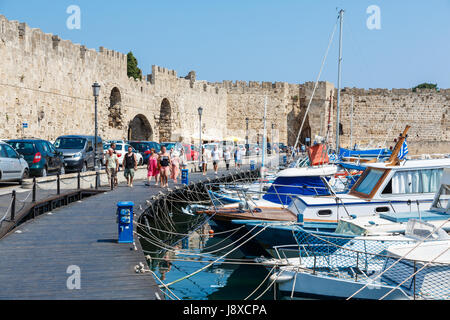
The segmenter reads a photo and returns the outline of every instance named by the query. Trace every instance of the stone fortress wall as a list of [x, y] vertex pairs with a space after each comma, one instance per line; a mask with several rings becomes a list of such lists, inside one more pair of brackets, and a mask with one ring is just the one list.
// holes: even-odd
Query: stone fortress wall
[[[127, 55], [101, 47], [96, 51], [30, 27], [23, 23], [8, 20], [0, 14], [0, 120], [0, 138], [5, 139], [19, 137], [23, 134], [53, 140], [63, 134], [94, 134], [94, 102], [91, 85], [96, 81], [101, 85], [98, 107], [99, 135], [106, 139], [121, 139], [167, 141], [183, 141], [187, 143], [198, 143], [199, 133], [198, 107], [203, 106], [202, 127], [202, 138], [207, 141], [224, 139], [230, 136], [236, 136], [244, 140], [247, 133], [245, 120], [249, 117], [249, 132], [250, 142], [262, 142], [264, 101], [267, 95], [267, 138], [293, 145], [312, 94], [314, 83], [292, 84], [281, 82], [226, 81], [215, 83], [197, 80], [194, 71], [180, 78], [175, 71], [157, 66], [152, 66], [152, 73], [138, 80], [127, 77]], [[442, 90], [438, 93], [422, 92], [414, 93], [407, 89], [391, 90], [367, 90], [346, 88], [342, 93], [341, 123], [343, 128], [342, 145], [347, 147], [350, 142], [350, 115], [351, 95], [355, 97], [353, 120], [353, 142], [378, 144], [384, 141], [389, 130], [388, 145], [407, 123], [411, 125], [410, 140], [413, 150], [417, 145], [422, 148], [421, 152], [450, 152], [449, 115], [450, 90]], [[306, 137], [327, 136], [333, 141], [335, 135], [336, 89], [331, 82], [319, 82], [313, 101], [299, 141], [304, 142]], [[28, 123], [29, 128], [21, 129], [24, 122]]]

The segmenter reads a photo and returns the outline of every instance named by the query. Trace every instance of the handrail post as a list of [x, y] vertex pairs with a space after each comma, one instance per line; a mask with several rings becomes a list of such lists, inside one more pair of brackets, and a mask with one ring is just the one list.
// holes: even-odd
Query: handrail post
[[95, 174], [95, 189], [97, 190], [99, 186], [98, 182], [99, 178], [99, 174], [98, 170]]
[[416, 266], [416, 261], [414, 261], [414, 270], [413, 285], [413, 290], [414, 298], [412, 299], [416, 300], [416, 271], [417, 273], [416, 269], [417, 271]]
[[32, 202], [36, 202], [36, 179], [34, 176], [33, 181], [32, 197]]
[[78, 170], [77, 183], [77, 190], [80, 190], [81, 188], [81, 177], [80, 170]]
[[11, 213], [11, 221], [15, 221], [15, 215], [16, 199], [16, 190], [13, 190], [12, 192], [12, 196]]
[[57, 177], [57, 195], [60, 195], [60, 175], [58, 172]]

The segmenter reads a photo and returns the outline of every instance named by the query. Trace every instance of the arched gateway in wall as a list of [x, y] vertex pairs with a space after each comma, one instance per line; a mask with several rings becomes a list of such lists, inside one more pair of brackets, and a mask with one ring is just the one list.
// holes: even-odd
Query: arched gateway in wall
[[165, 98], [162, 102], [161, 105], [160, 110], [159, 131], [159, 138], [160, 142], [170, 142], [172, 137], [172, 128], [171, 117], [172, 113], [171, 106], [169, 100]]
[[130, 122], [128, 132], [128, 140], [133, 141], [153, 141], [153, 131], [151, 126], [148, 120], [144, 115], [140, 114], [136, 116], [135, 115], [134, 119]]

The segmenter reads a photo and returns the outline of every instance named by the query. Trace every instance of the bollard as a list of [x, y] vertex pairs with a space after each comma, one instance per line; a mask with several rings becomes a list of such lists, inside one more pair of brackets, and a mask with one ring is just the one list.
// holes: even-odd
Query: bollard
[[99, 173], [97, 170], [95, 177], [95, 189], [98, 190], [99, 186]]
[[134, 243], [133, 234], [133, 212], [134, 202], [119, 202], [117, 205], [117, 212], [118, 234], [118, 243]]
[[182, 176], [181, 181], [183, 185], [188, 185], [189, 183], [189, 170], [187, 169], [182, 169]]
[[77, 189], [80, 190], [81, 188], [81, 177], [80, 170], [78, 171], [77, 182]]
[[60, 195], [60, 176], [61, 175], [57, 174], [57, 195]]
[[12, 196], [11, 213], [11, 221], [15, 221], [15, 215], [16, 199], [16, 190], [13, 190], [12, 192]]
[[33, 184], [32, 197], [32, 202], [36, 202], [36, 179], [34, 176], [33, 180]]
[[250, 170], [253, 171], [256, 169], [255, 160], [251, 160], [250, 163]]

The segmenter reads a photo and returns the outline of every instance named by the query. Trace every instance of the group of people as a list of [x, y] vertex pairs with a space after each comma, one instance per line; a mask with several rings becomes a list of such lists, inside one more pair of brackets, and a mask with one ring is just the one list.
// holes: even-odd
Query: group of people
[[[211, 152], [211, 156], [214, 170], [215, 174], [218, 174], [218, 168], [220, 160], [220, 154], [217, 144]], [[242, 160], [244, 152], [237, 147], [234, 152], [235, 168], [241, 168], [242, 164]], [[229, 147], [223, 150], [223, 159], [225, 163], [227, 171], [229, 171], [232, 157], [231, 153], [231, 149]], [[206, 175], [207, 171], [208, 155], [205, 148], [202, 148], [201, 162], [203, 175]]]
[[157, 153], [155, 149], [150, 150], [150, 155], [147, 167], [148, 172], [147, 177], [148, 180], [147, 185], [151, 184], [152, 176], [155, 180], [155, 185], [158, 185], [160, 183], [162, 188], [168, 187], [169, 177], [176, 184], [178, 179], [180, 175], [180, 167], [185, 164], [186, 160], [184, 149], [181, 149], [179, 157], [173, 152], [173, 148], [169, 153], [164, 145], [161, 148], [161, 152]]
[[[117, 174], [119, 171], [119, 159], [115, 150], [116, 148], [116, 144], [112, 143], [105, 156], [105, 168], [110, 184], [116, 186], [118, 185], [118, 181]], [[127, 184], [129, 187], [133, 187], [133, 181], [135, 173], [138, 163], [136, 155], [135, 155], [131, 146], [129, 146], [127, 152], [124, 157], [123, 165], [125, 178], [127, 179]]]
[[[160, 153], [157, 153], [154, 148], [150, 150], [150, 155], [147, 167], [147, 177], [148, 181], [146, 185], [150, 185], [152, 177], [154, 177], [156, 185], [161, 184], [161, 187], [168, 187], [169, 178], [173, 180], [175, 184], [180, 174], [180, 168], [184, 163], [184, 150], [181, 150], [181, 153], [179, 157], [173, 154], [173, 150], [168, 153], [166, 147], [163, 146]], [[119, 171], [119, 159], [115, 151], [116, 145], [113, 143], [106, 153], [105, 160], [106, 161], [105, 168], [110, 183], [117, 187], [118, 183], [117, 174]], [[124, 175], [127, 180], [127, 184], [129, 187], [133, 187], [133, 180], [138, 164], [136, 155], [133, 151], [131, 145], [125, 155], [123, 161]]]
[[[147, 181], [146, 185], [150, 187], [153, 177], [155, 185], [161, 185], [162, 188], [166, 188], [170, 178], [176, 184], [181, 173], [180, 167], [183, 167], [187, 163], [185, 152], [183, 148], [180, 151], [180, 155], [175, 154], [172, 148], [169, 153], [166, 147], [162, 146], [159, 154], [155, 149], [151, 149], [147, 167]], [[117, 173], [119, 172], [119, 159], [115, 150], [116, 145], [112, 143], [105, 156], [106, 164], [106, 172], [108, 176], [110, 184], [118, 185]], [[128, 187], [133, 187], [133, 181], [135, 173], [137, 169], [138, 161], [130, 145], [123, 161], [124, 173]], [[211, 153], [212, 162], [215, 174], [217, 174], [221, 156], [217, 145]], [[244, 152], [237, 147], [233, 155], [236, 168], [241, 168]], [[201, 168], [204, 176], [207, 174], [208, 155], [205, 148], [202, 148], [201, 161]], [[232, 154], [230, 148], [226, 148], [223, 152], [223, 158], [227, 170], [230, 170], [230, 165], [232, 158]]]

